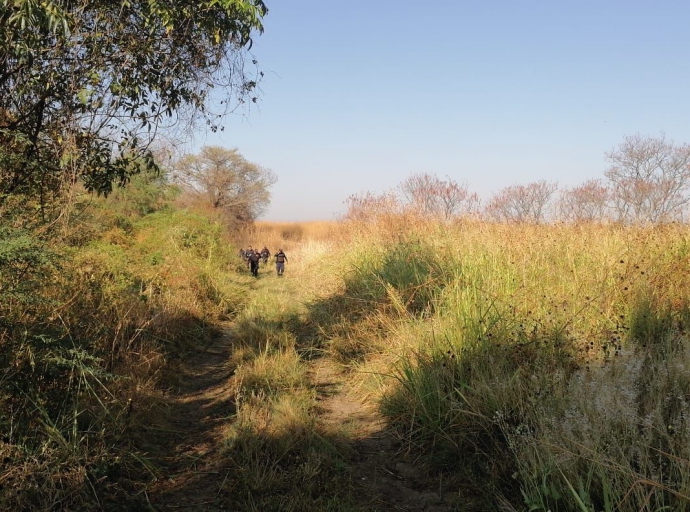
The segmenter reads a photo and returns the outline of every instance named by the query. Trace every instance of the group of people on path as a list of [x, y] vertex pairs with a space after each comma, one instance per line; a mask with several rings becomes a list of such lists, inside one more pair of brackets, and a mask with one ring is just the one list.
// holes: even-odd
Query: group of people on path
[[[240, 249], [240, 257], [242, 257], [247, 264], [253, 276], [258, 277], [260, 261], [266, 266], [271, 255], [269, 249], [265, 246], [260, 250], [255, 250], [250, 246], [246, 249]], [[282, 276], [284, 272], [285, 264], [288, 260], [282, 248], [279, 248], [277, 253], [274, 256], [276, 264], [276, 271], [278, 276]]]

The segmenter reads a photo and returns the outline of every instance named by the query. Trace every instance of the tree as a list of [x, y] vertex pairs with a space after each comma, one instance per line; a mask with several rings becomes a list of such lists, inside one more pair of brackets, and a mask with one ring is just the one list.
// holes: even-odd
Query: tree
[[400, 205], [395, 195], [390, 192], [376, 195], [370, 192], [349, 196], [345, 201], [347, 209], [342, 218], [352, 221], [365, 222], [379, 219], [386, 215], [395, 214], [400, 213]]
[[148, 146], [159, 128], [169, 127], [184, 118], [202, 116], [213, 130], [218, 129], [219, 116], [209, 110], [208, 93], [216, 86], [222, 86], [226, 106], [257, 99], [254, 95], [261, 73], [250, 75], [247, 57], [254, 33], [263, 31], [262, 20], [268, 11], [262, 0], [132, 0], [125, 2], [106, 0], [5, 0], [0, 5], [0, 204], [11, 195], [18, 194], [38, 198], [43, 205], [65, 185], [80, 180], [91, 191], [108, 194], [115, 183], [124, 184], [144, 160], [149, 168], [156, 168]]
[[416, 174], [404, 181], [399, 187], [403, 200], [408, 206], [422, 214], [448, 220], [455, 216], [473, 214], [479, 206], [479, 199], [477, 194], [470, 193], [466, 185], [461, 185], [450, 179], [442, 180], [435, 176], [428, 174]]
[[270, 201], [269, 189], [277, 180], [276, 176], [269, 170], [246, 160], [237, 149], [227, 149], [215, 146], [204, 146], [198, 155], [186, 155], [173, 165], [172, 174], [173, 179], [182, 185], [184, 189], [205, 204], [221, 212], [226, 219], [233, 222], [247, 223], [253, 221], [264, 212]]
[[604, 220], [607, 216], [607, 212], [610, 195], [610, 190], [597, 179], [591, 179], [579, 186], [563, 190], [560, 197], [558, 205], [558, 210], [562, 220], [574, 222], [591, 222]]
[[143, 216], [154, 212], [164, 207], [178, 195], [179, 190], [168, 183], [168, 176], [163, 172], [155, 172], [148, 169], [144, 169], [133, 177], [126, 187], [117, 188], [106, 198], [104, 202], [110, 210], [126, 217], [132, 217]]
[[486, 209], [487, 215], [497, 221], [516, 222], [539, 223], [545, 220], [546, 208], [553, 194], [557, 189], [557, 184], [542, 180], [525, 185], [513, 185], [505, 188], [493, 196]]
[[690, 199], [687, 192], [690, 187], [690, 145], [686, 144], [678, 146], [666, 141], [663, 135], [657, 138], [637, 135], [627, 137], [617, 148], [606, 155], [612, 166], [604, 173], [611, 183], [613, 207], [620, 222], [657, 222], [680, 219]]

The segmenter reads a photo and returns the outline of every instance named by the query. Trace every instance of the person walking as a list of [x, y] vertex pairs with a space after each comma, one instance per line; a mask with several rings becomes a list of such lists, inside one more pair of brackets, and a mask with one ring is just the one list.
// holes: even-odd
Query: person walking
[[247, 251], [246, 256], [249, 263], [251, 273], [254, 277], [258, 277], [259, 264], [260, 258], [260, 254], [256, 251], [255, 251], [250, 247]]
[[269, 258], [270, 257], [270, 253], [269, 249], [265, 246], [264, 246], [260, 253], [261, 258], [263, 262], [263, 265], [266, 266]]
[[282, 276], [284, 272], [284, 268], [285, 264], [288, 260], [287, 256], [286, 256], [281, 247], [275, 255], [276, 265], [276, 271], [278, 276]]
[[251, 246], [248, 246], [248, 248], [243, 250], [243, 257], [244, 261], [248, 269], [250, 266], [249, 254], [253, 251], [253, 250]]

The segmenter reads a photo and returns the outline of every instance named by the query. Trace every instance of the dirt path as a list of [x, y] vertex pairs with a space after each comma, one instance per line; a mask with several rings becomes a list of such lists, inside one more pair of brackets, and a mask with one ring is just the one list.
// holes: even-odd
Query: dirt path
[[[224, 434], [235, 411], [232, 372], [227, 363], [232, 357], [232, 334], [230, 329], [210, 346], [192, 354], [181, 363], [177, 375], [178, 385], [168, 391], [169, 409], [165, 412], [169, 422], [158, 433], [152, 432], [150, 456], [161, 468], [156, 480], [146, 490], [152, 510], [159, 512], [174, 510], [218, 512], [241, 509], [230, 506], [234, 502], [231, 493], [236, 475], [227, 468], [227, 454], [222, 454]], [[308, 361], [310, 378], [318, 399], [318, 419], [323, 431], [332, 433], [348, 445], [346, 459], [358, 510], [370, 512], [383, 511], [434, 512], [457, 510], [485, 510], [471, 505], [471, 501], [457, 498], [463, 483], [445, 480], [437, 475], [432, 475], [401, 449], [373, 404], [347, 384], [353, 381], [325, 352], [323, 357]], [[267, 283], [268, 293], [275, 295], [278, 284]], [[281, 288], [288, 298], [293, 295]]]
[[[229, 473], [223, 466], [223, 459], [219, 451], [222, 445], [223, 429], [234, 410], [231, 386], [232, 373], [225, 366], [231, 355], [230, 334], [226, 334], [206, 349], [195, 353], [179, 368], [179, 386], [169, 392], [170, 405], [168, 432], [160, 446], [162, 473], [148, 490], [151, 506], [158, 511], [175, 510], [216, 512], [229, 510], [225, 494]], [[387, 432], [382, 418], [371, 404], [367, 404], [346, 387], [346, 376], [328, 357], [311, 361], [311, 378], [317, 391], [321, 422], [326, 430], [337, 432], [351, 440], [353, 455], [350, 460], [352, 479], [364, 511], [416, 511], [437, 512], [454, 510], [444, 497], [445, 487], [437, 477], [431, 477], [405, 457], [393, 437]]]
[[208, 347], [191, 355], [180, 367], [178, 373], [178, 387], [169, 391], [170, 409], [167, 413], [169, 424], [158, 450], [162, 455], [158, 462], [162, 465], [162, 475], [148, 488], [149, 501], [155, 510], [216, 511], [229, 510], [222, 505], [224, 488], [230, 472], [224, 470], [219, 450], [222, 445], [223, 429], [235, 409], [231, 389], [231, 372], [226, 365], [231, 355], [231, 333], [227, 332]]
[[324, 358], [313, 362], [312, 377], [317, 390], [322, 422], [327, 430], [340, 430], [351, 439], [354, 455], [351, 460], [352, 477], [362, 503], [366, 510], [379, 511], [415, 511], [438, 512], [454, 510], [453, 506], [446, 499], [448, 491], [441, 478], [431, 476], [402, 452], [392, 434], [387, 431], [385, 422], [372, 404], [367, 404], [362, 398], [345, 387], [346, 377], [329, 358]]

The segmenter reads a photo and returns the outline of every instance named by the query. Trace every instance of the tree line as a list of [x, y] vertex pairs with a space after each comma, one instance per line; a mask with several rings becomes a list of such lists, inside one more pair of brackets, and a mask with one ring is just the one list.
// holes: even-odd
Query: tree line
[[444, 180], [427, 173], [412, 175], [393, 190], [380, 194], [365, 193], [351, 196], [346, 200], [346, 219], [361, 220], [393, 212], [401, 213], [410, 212], [446, 221], [456, 218], [477, 218], [499, 222], [543, 223], [553, 221], [642, 223], [685, 222], [690, 202], [690, 144], [673, 144], [663, 135], [656, 137], [635, 135], [625, 137], [622, 143], [605, 155], [609, 164], [603, 179], [590, 179], [577, 186], [559, 189], [557, 182], [541, 180], [525, 184], [515, 184], [499, 190], [483, 205], [477, 194], [471, 192], [466, 184], [460, 184], [449, 178]]

